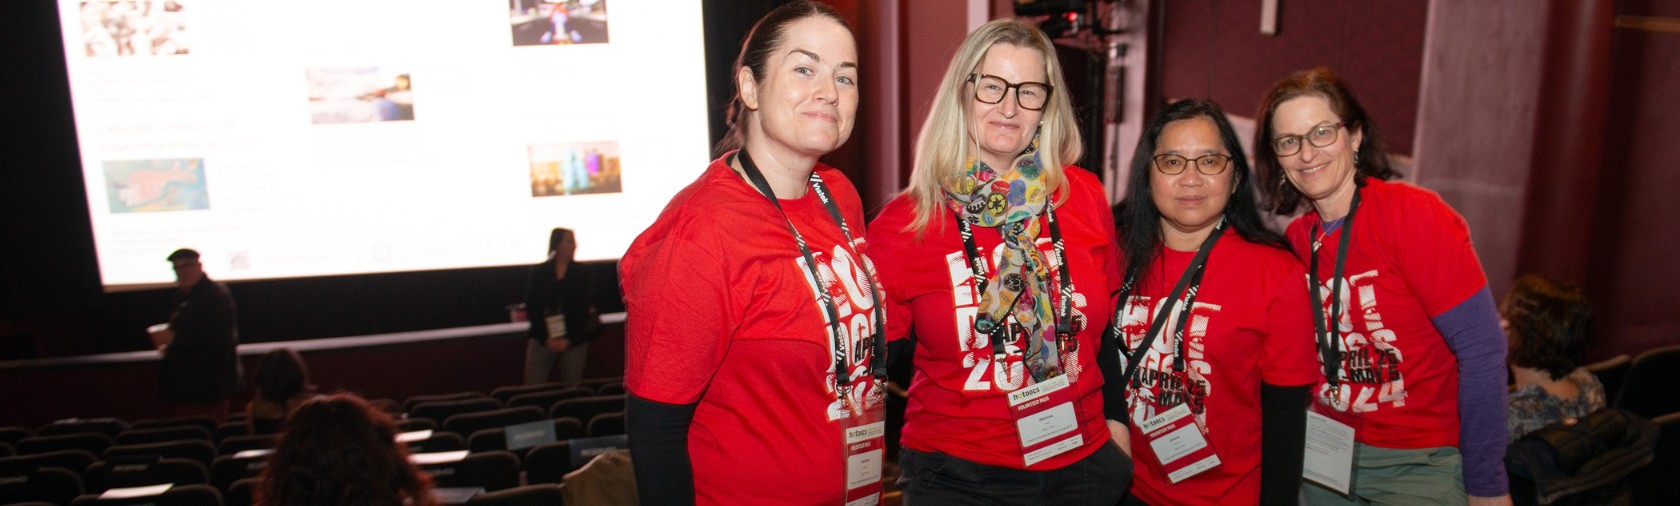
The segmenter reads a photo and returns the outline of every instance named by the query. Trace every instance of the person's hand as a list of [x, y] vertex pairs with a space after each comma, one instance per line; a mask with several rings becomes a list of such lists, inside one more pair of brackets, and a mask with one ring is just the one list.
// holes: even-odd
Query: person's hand
[[[1112, 439], [1125, 455], [1130, 458], [1132, 454], [1130, 442], [1130, 436], [1129, 427], [1115, 420], [1106, 420], [1106, 424]], [[1507, 497], [1507, 504], [1509, 503]]]
[[545, 346], [556, 353], [561, 353], [568, 349], [571, 344], [570, 340], [566, 338], [551, 338], [546, 341]]
[[162, 350], [173, 341], [174, 331], [166, 328], [152, 331], [150, 334], [151, 341], [157, 349]]
[[1484, 497], [1471, 495], [1467, 497], [1469, 506], [1510, 506], [1513, 504], [1509, 495], [1505, 495], [1497, 497]]

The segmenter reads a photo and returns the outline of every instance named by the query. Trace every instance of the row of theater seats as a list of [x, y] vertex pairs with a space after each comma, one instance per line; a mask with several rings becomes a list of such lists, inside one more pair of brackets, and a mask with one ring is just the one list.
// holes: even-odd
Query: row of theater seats
[[[252, 435], [234, 430], [245, 427], [240, 419], [220, 424], [206, 417], [129, 422], [112, 418], [62, 420], [32, 431], [16, 427], [0, 428], [0, 504], [70, 504], [87, 505], [128, 504], [247, 505], [276, 438], [273, 434]], [[558, 504], [565, 475], [588, 461], [572, 450], [574, 441], [594, 449], [622, 447], [624, 398], [621, 381], [601, 380], [571, 388], [555, 384], [502, 387], [486, 395], [475, 392], [414, 396], [400, 403], [388, 399], [374, 402], [396, 418], [409, 450], [439, 488], [484, 489], [469, 504]], [[552, 422], [555, 441], [524, 448], [508, 449], [505, 427], [544, 421]], [[173, 483], [164, 494], [130, 499], [99, 498], [108, 489]]]
[[1655, 418], [1672, 413], [1680, 413], [1680, 344], [1647, 350], [1636, 356], [1622, 355], [1586, 366], [1602, 383], [1611, 406], [1619, 407], [1648, 418]]

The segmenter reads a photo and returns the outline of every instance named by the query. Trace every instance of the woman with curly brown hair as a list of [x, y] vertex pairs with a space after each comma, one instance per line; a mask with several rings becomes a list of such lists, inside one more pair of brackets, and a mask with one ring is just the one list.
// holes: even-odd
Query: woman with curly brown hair
[[332, 504], [429, 506], [436, 504], [430, 493], [430, 479], [409, 461], [406, 449], [394, 441], [396, 426], [390, 418], [353, 393], [317, 397], [298, 406], [290, 418], [268, 465], [262, 472], [255, 503], [262, 506], [283, 506]]
[[1606, 391], [1593, 373], [1577, 364], [1588, 343], [1591, 309], [1580, 288], [1536, 274], [1528, 274], [1519, 278], [1502, 302], [1500, 310], [1509, 341], [1509, 364], [1515, 381], [1514, 390], [1510, 393], [1507, 414], [1508, 443], [1552, 423], [1566, 419], [1583, 417], [1606, 406]]

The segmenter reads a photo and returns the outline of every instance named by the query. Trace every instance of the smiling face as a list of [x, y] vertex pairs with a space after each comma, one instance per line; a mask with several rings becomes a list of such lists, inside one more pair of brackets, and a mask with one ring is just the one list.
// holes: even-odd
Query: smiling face
[[856, 45], [851, 32], [838, 22], [823, 16], [811, 16], [786, 25], [777, 49], [769, 58], [762, 81], [753, 78], [751, 69], [743, 67], [736, 76], [743, 103], [751, 112], [748, 142], [756, 142], [778, 159], [814, 158], [833, 151], [847, 140], [853, 127], [858, 101]]
[[[1343, 127], [1336, 132], [1336, 139], [1327, 146], [1319, 147], [1307, 142], [1301, 142], [1300, 151], [1291, 155], [1278, 157], [1287, 181], [1319, 209], [1346, 209], [1350, 204], [1355, 187], [1354, 178], [1357, 171], [1353, 159], [1363, 139], [1362, 132], [1353, 128]], [[1324, 98], [1316, 95], [1305, 95], [1282, 102], [1276, 107], [1272, 120], [1273, 136], [1304, 135], [1316, 127], [1335, 124], [1344, 120], [1336, 114]], [[1335, 219], [1341, 216], [1330, 216], [1326, 219]]]
[[[1043, 116], [1043, 110], [1030, 110], [1020, 107], [1017, 97], [1018, 90], [1008, 90], [998, 104], [983, 103], [975, 98], [974, 83], [964, 84], [963, 98], [968, 103], [967, 126], [969, 141], [973, 143], [980, 159], [997, 170], [1005, 170], [1030, 143]], [[1000, 77], [1012, 84], [1026, 82], [1047, 83], [1044, 55], [1032, 48], [1000, 43], [991, 47], [973, 73]]]
[[[1177, 175], [1164, 174], [1152, 165], [1150, 169], [1150, 184], [1152, 200], [1160, 213], [1163, 239], [1168, 247], [1183, 251], [1194, 250], [1210, 233], [1222, 214], [1235, 186], [1233, 164], [1228, 161], [1218, 175], [1203, 174], [1197, 167], [1187, 167]], [[1219, 130], [1213, 121], [1204, 117], [1194, 117], [1168, 123], [1161, 132], [1153, 155], [1172, 154], [1191, 159], [1211, 154], [1230, 156], [1220, 137]]]

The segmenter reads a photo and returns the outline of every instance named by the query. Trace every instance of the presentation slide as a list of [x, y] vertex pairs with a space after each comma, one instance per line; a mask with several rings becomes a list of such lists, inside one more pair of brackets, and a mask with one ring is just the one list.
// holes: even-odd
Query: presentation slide
[[104, 1], [59, 0], [80, 154], [99, 266], [106, 290], [157, 286], [174, 280], [165, 256], [181, 246], [199, 250], [210, 276], [223, 281], [516, 265], [542, 261], [552, 227], [576, 230], [579, 260], [617, 259], [679, 189], [696, 178], [709, 159], [701, 2], [632, 0], [425, 2], [389, 0], [296, 0], [284, 2], [237, 0]]

